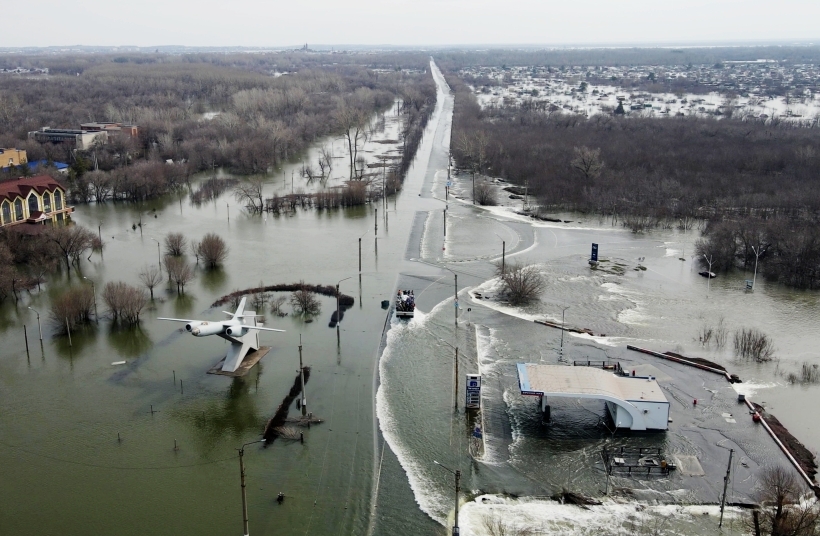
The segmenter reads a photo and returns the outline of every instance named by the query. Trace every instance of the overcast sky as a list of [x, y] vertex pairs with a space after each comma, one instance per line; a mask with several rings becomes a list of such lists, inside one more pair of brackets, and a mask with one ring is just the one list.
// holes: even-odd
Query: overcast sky
[[99, 0], [27, 0], [16, 12], [26, 22], [6, 23], [0, 33], [0, 47], [72, 45], [160, 45], [273, 47], [299, 44], [430, 45], [471, 44], [614, 44], [772, 41], [820, 40], [820, 0], [497, 0], [219, 0], [139, 0], [135, 1]]

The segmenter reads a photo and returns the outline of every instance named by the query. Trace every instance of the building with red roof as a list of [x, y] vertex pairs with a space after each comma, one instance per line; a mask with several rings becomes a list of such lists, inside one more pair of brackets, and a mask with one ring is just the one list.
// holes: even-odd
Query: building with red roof
[[67, 219], [67, 215], [74, 211], [74, 206], [66, 206], [66, 196], [65, 187], [52, 177], [48, 176], [35, 176], [37, 177], [19, 178], [0, 182], [0, 226], [17, 225], [23, 223], [38, 224], [61, 222]]

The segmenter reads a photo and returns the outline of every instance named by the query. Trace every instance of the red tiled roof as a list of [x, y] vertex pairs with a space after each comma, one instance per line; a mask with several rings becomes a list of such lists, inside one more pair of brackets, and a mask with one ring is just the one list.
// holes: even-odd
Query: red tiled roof
[[0, 182], [0, 203], [5, 199], [13, 200], [17, 196], [24, 198], [33, 190], [41, 195], [47, 191], [53, 191], [58, 187], [64, 190], [64, 186], [50, 176], [39, 176], [26, 178], [22, 177], [15, 179]]

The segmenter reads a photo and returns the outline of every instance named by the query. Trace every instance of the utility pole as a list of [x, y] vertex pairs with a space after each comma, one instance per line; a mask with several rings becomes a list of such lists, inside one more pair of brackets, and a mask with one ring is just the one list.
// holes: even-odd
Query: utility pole
[[505, 241], [502, 241], [502, 276], [505, 275]]
[[454, 525], [452, 531], [452, 536], [459, 536], [460, 532], [458, 523], [459, 505], [460, 480], [461, 476], [461, 470], [456, 470], [454, 471], [435, 460], [433, 462], [454, 475], [455, 479], [455, 500], [454, 521]]
[[360, 275], [362, 270], [361, 251], [361, 236], [358, 240], [358, 252], [359, 270]]
[[458, 365], [459, 351], [458, 347], [455, 347], [455, 377], [454, 382], [455, 386], [454, 387], [454, 409], [457, 413], [458, 409], [458, 387], [459, 383], [458, 376], [459, 372], [458, 371]]
[[458, 323], [459, 310], [458, 297], [458, 293], [457, 274], [454, 273], [454, 293], [455, 315], [455, 325], [457, 329]]
[[303, 417], [306, 413], [306, 396], [305, 389], [304, 370], [302, 358], [302, 348], [301, 333], [300, 336], [300, 341], [298, 349], [299, 351], [299, 371], [301, 383], [301, 410]]
[[245, 470], [243, 460], [244, 448], [249, 445], [266, 441], [263, 439], [261, 440], [255, 441], [244, 444], [238, 449], [239, 457], [242, 501], [243, 517], [243, 536], [249, 536], [248, 523], [248, 515], [246, 493]]
[[378, 216], [377, 218], [378, 213], [378, 209], [376, 207], [375, 211], [374, 220], [374, 234], [378, 235], [377, 234], [378, 226]]
[[443, 234], [446, 239], [446, 225], [447, 211], [447, 207], [445, 207], [443, 214], [443, 219], [444, 223], [443, 228]]
[[476, 203], [475, 194], [475, 171], [473, 171], [472, 176], [472, 197], [473, 205], [477, 204]]
[[719, 527], [722, 527], [722, 523], [723, 519], [725, 502], [728, 483], [730, 476], [731, 466], [733, 455], [734, 450], [730, 449], [729, 461], [726, 474], [724, 478], [724, 483], [723, 494], [721, 502], [721, 507]]

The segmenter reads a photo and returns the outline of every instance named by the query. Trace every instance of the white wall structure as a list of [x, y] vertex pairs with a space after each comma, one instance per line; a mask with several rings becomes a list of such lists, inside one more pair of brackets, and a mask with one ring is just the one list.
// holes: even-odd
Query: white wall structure
[[517, 364], [519, 384], [522, 395], [540, 396], [542, 412], [546, 411], [548, 397], [578, 398], [599, 399], [605, 402], [617, 428], [627, 428], [631, 430], [668, 430], [669, 403], [656, 380], [652, 377], [621, 376], [610, 371], [588, 367], [530, 364]]

